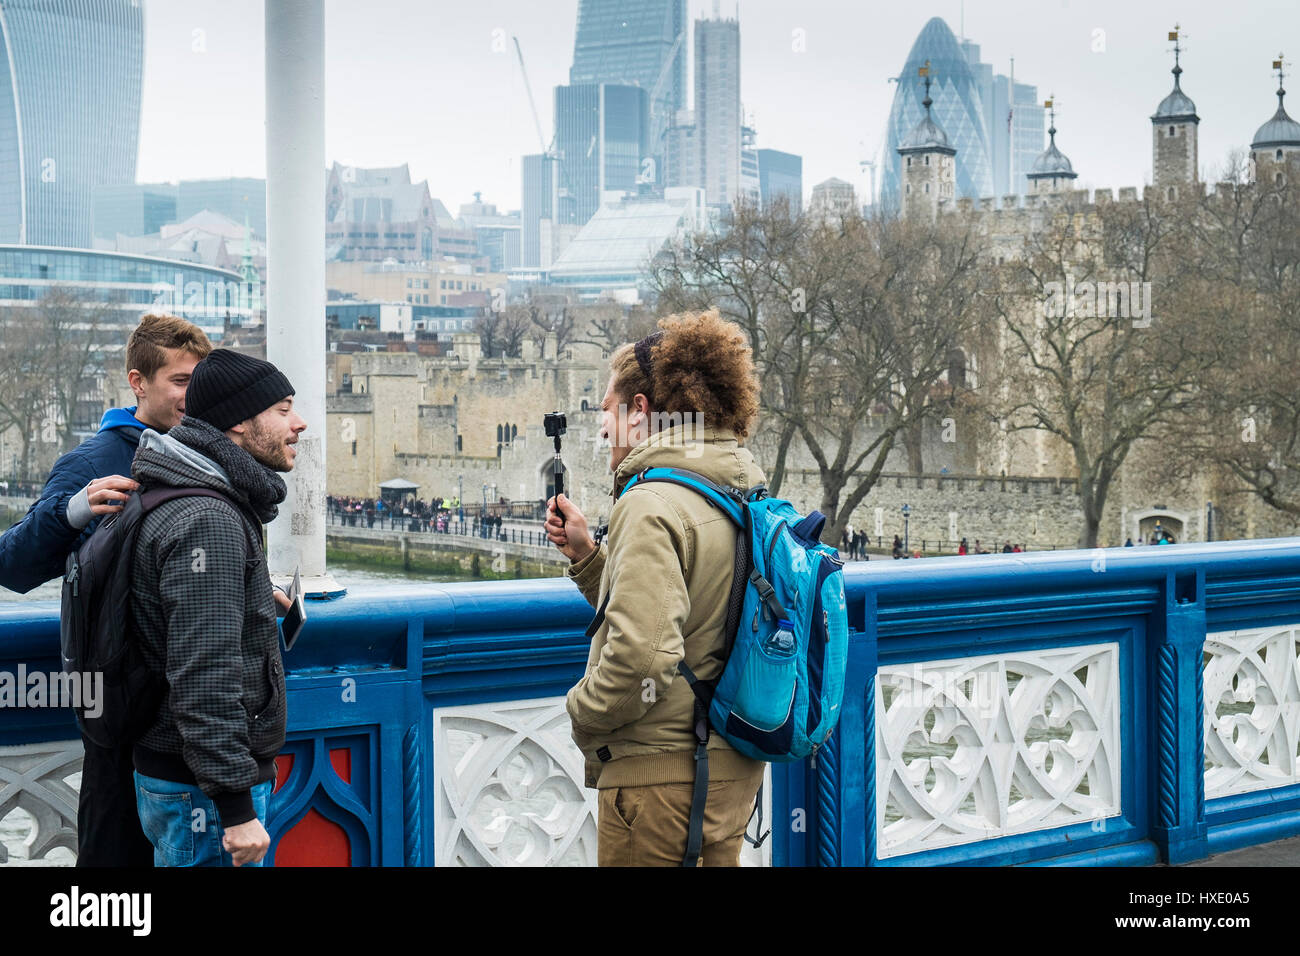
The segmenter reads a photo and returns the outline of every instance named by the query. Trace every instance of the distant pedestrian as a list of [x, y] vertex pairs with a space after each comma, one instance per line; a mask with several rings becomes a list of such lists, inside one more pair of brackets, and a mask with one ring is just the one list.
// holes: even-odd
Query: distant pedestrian
[[896, 535], [894, 537], [892, 549], [892, 555], [894, 559], [901, 559], [904, 553], [902, 539]]
[[960, 543], [957, 554], [961, 556], [966, 556], [969, 552], [967, 539], [963, 538]]

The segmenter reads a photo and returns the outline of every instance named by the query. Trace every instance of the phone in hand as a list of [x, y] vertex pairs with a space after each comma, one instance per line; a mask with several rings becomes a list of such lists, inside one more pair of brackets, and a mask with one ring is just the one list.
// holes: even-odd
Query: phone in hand
[[301, 585], [299, 569], [295, 569], [293, 580], [287, 594], [290, 604], [281, 622], [281, 626], [285, 652], [290, 651], [296, 642], [305, 623], [306, 617]]

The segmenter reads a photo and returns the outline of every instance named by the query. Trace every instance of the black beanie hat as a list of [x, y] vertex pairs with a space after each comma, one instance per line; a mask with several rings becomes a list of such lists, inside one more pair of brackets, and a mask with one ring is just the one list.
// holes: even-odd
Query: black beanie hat
[[229, 349], [214, 349], [194, 367], [186, 394], [186, 415], [198, 418], [222, 431], [259, 414], [285, 398], [295, 394], [295, 390], [283, 373], [270, 363]]

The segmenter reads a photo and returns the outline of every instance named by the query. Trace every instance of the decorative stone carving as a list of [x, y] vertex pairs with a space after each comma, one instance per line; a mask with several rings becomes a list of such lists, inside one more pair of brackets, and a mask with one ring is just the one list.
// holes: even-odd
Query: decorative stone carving
[[877, 857], [883, 858], [1082, 822], [1102, 830], [1106, 819], [1120, 814], [1120, 732], [1118, 643], [1109, 643], [1002, 655], [930, 661], [878, 668], [875, 697]]
[[[43, 862], [47, 865], [73, 865], [77, 848], [77, 803], [84, 749], [80, 740], [0, 747], [0, 863], [17, 864]], [[61, 853], [48, 860], [49, 853], [58, 847], [66, 848], [72, 856]]]
[[[433, 710], [434, 766], [433, 773], [435, 866], [594, 866], [597, 862], [597, 792], [584, 788], [582, 755], [570, 738], [570, 724], [562, 697], [438, 708]], [[757, 852], [747, 845], [742, 853], [742, 865], [767, 865], [770, 860], [770, 837]], [[765, 790], [765, 829], [771, 822], [769, 786]]]
[[1300, 783], [1300, 624], [1293, 624], [1207, 634], [1204, 650], [1204, 775], [1206, 799]]

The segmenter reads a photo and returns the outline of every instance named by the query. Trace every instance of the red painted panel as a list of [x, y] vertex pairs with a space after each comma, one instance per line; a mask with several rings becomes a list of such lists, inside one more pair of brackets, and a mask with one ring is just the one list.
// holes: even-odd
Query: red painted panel
[[338, 824], [330, 820], [313, 808], [278, 842], [275, 854], [276, 867], [309, 866], [351, 866], [350, 844], [345, 830]]
[[330, 749], [330, 761], [339, 777], [346, 783], [351, 783], [351, 750], [347, 748]]
[[293, 754], [280, 754], [275, 758], [276, 776], [273, 788], [273, 793], [280, 790], [291, 776], [295, 758]]

